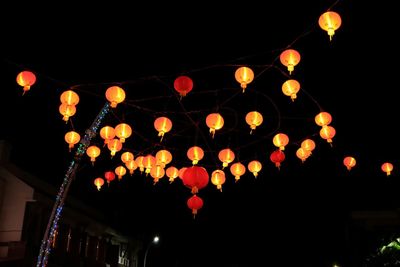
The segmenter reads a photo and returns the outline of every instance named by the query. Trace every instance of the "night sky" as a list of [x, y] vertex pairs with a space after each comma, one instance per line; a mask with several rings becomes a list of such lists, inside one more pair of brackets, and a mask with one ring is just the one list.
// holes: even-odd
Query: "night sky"
[[[159, 246], [152, 249], [147, 266], [290, 266], [330, 266], [334, 262], [343, 263], [349, 260], [348, 228], [351, 212], [357, 210], [384, 210], [397, 208], [399, 147], [397, 124], [397, 44], [393, 39], [397, 31], [395, 14], [390, 7], [373, 5], [359, 1], [317, 1], [305, 4], [301, 1], [279, 1], [229, 9], [199, 5], [169, 12], [163, 7], [141, 7], [132, 10], [121, 6], [99, 6], [99, 11], [71, 6], [62, 8], [49, 7], [53, 12], [33, 12], [27, 7], [5, 24], [1, 62], [2, 104], [0, 108], [1, 129], [0, 136], [13, 144], [12, 160], [23, 169], [58, 187], [72, 158], [64, 139], [65, 132], [74, 129], [83, 135], [106, 101], [104, 94], [108, 86], [118, 84], [126, 90], [127, 99], [104, 119], [110, 124], [124, 121], [132, 125], [133, 133], [123, 148], [136, 154], [153, 153], [164, 147], [174, 152], [174, 165], [182, 167], [191, 163], [185, 156], [187, 148], [195, 143], [206, 150], [206, 158], [199, 163], [210, 171], [220, 165], [215, 152], [228, 146], [239, 152], [239, 159], [246, 163], [255, 158], [263, 162], [263, 168], [257, 180], [248, 171], [237, 184], [227, 170], [227, 180], [221, 193], [211, 183], [197, 194], [204, 199], [204, 205], [194, 220], [185, 202], [192, 195], [179, 179], [170, 185], [166, 177], [154, 186], [151, 179], [136, 171], [134, 176], [127, 176], [98, 192], [93, 185], [94, 178], [117, 166], [120, 153], [111, 159], [106, 148], [94, 166], [84, 157], [69, 194], [104, 212], [109, 225], [146, 242], [155, 234], [159, 234], [162, 240]], [[60, 94], [72, 86], [80, 97], [76, 115], [66, 125], [58, 112]], [[277, 132], [286, 132], [291, 140], [285, 151], [286, 158], [279, 171], [268, 159], [273, 150], [272, 137]], [[318, 135], [319, 127], [313, 121], [320, 109], [331, 113], [336, 131], [332, 147]], [[342, 16], [342, 25], [330, 42], [327, 33], [318, 27], [318, 17], [330, 7]], [[276, 58], [286, 46], [298, 50], [303, 57], [291, 76]], [[205, 125], [205, 115], [216, 111], [225, 114], [225, 126], [212, 140]], [[241, 65], [251, 66], [257, 77], [243, 93], [234, 78], [234, 71]], [[184, 74], [194, 79], [194, 90], [181, 100], [173, 87], [174, 78]], [[22, 90], [15, 82], [16, 75], [23, 70], [30, 70], [37, 74], [37, 83], [22, 97]], [[161, 144], [152, 123], [160, 114], [170, 117], [174, 125]], [[304, 164], [294, 155], [304, 137], [312, 138], [318, 146]], [[243, 116], [252, 109], [263, 110], [264, 122], [251, 136]], [[302, 88], [294, 102], [282, 94], [281, 83], [292, 77], [300, 81]], [[341, 162], [347, 154], [356, 157], [357, 165], [349, 172]], [[385, 160], [394, 163], [394, 173], [388, 177], [379, 169]], [[98, 136], [92, 143], [102, 144]], [[379, 20], [370, 14], [379, 14]]]

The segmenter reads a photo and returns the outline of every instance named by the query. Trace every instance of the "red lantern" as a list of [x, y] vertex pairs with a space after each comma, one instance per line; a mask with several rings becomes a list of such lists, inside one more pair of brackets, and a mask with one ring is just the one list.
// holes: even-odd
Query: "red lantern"
[[198, 190], [203, 188], [208, 184], [209, 180], [209, 176], [205, 168], [197, 166], [191, 166], [193, 167], [189, 167], [184, 171], [183, 176], [183, 181], [184, 185], [191, 189], [193, 194], [197, 194]]
[[199, 197], [196, 195], [194, 195], [188, 199], [187, 202], [187, 206], [192, 210], [193, 218], [195, 218], [195, 214], [196, 216], [198, 210], [203, 207], [203, 200]]
[[23, 87], [23, 95], [26, 91], [30, 90], [30, 87], [36, 82], [36, 78], [35, 74], [29, 71], [21, 71], [17, 76], [16, 80], [19, 85]]
[[283, 151], [279, 149], [274, 151], [273, 151], [270, 156], [270, 160], [274, 163], [277, 168], [280, 169], [281, 161], [282, 163], [285, 159], [285, 155]]
[[106, 180], [107, 180], [108, 185], [111, 184], [109, 183], [115, 179], [115, 175], [113, 171], [106, 171], [104, 175]]
[[176, 78], [174, 82], [174, 87], [177, 92], [183, 97], [193, 89], [193, 82], [191, 78], [187, 76], [180, 76]]

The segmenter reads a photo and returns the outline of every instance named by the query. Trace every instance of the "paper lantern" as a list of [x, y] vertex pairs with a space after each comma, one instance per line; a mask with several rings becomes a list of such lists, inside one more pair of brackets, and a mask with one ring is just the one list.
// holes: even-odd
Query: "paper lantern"
[[246, 168], [242, 163], [238, 162], [231, 165], [230, 170], [231, 174], [235, 177], [235, 182], [237, 182], [240, 178], [246, 171]]
[[128, 170], [129, 170], [131, 176], [133, 174], [134, 170], [136, 170], [138, 166], [137, 165], [135, 160], [131, 160], [126, 162], [125, 161], [125, 165]]
[[294, 101], [297, 97], [297, 93], [299, 92], [300, 88], [300, 84], [297, 80], [291, 79], [286, 81], [285, 81], [282, 86], [282, 92], [287, 96], [291, 97], [291, 100]]
[[310, 151], [305, 149], [301, 147], [299, 148], [298, 148], [296, 152], [296, 156], [304, 163], [304, 162], [311, 154], [311, 152]]
[[94, 181], [94, 185], [98, 188], [97, 189], [99, 192], [101, 188], [104, 184], [104, 179], [103, 179], [99, 177], [100, 178], [96, 178]]
[[144, 170], [145, 172], [144, 161], [144, 156], [138, 156], [135, 160], [136, 163], [139, 168], [141, 173], [143, 173]]
[[335, 34], [335, 30], [337, 30], [341, 25], [341, 18], [339, 14], [333, 11], [327, 11], [320, 16], [318, 21], [319, 25], [323, 30], [326, 30], [331, 41], [334, 34]]
[[243, 91], [244, 92], [248, 84], [252, 82], [254, 78], [254, 73], [251, 68], [245, 67], [239, 67], [235, 72], [235, 77], [236, 81], [240, 84]]
[[179, 169], [178, 173], [178, 177], [182, 180], [183, 180], [183, 176], [184, 174], [187, 169], [187, 167], [183, 167]]
[[28, 91], [33, 84], [35, 84], [36, 80], [36, 77], [34, 73], [29, 71], [22, 71], [17, 75], [16, 80], [19, 85], [23, 87], [23, 94]]
[[327, 140], [327, 142], [331, 144], [332, 142], [332, 138], [335, 136], [336, 132], [335, 128], [331, 126], [323, 126], [320, 131], [320, 135], [323, 139]]
[[163, 168], [172, 161], [172, 154], [167, 150], [161, 150], [157, 152], [155, 157], [156, 159], [156, 165], [160, 165]]
[[192, 210], [193, 218], [195, 218], [196, 213], [197, 215], [198, 210], [202, 208], [203, 206], [203, 200], [199, 197], [196, 195], [194, 195], [187, 200], [187, 204], [188, 208]]
[[163, 167], [159, 165], [155, 165], [157, 166], [152, 167], [150, 173], [150, 175], [153, 179], [153, 184], [156, 184], [159, 180], [160, 179], [164, 177], [165, 173], [165, 171]]
[[63, 114], [63, 119], [67, 124], [69, 117], [73, 116], [76, 112], [76, 107], [73, 105], [69, 105], [65, 103], [62, 103], [59, 107], [59, 112], [62, 116]]
[[178, 177], [179, 171], [176, 167], [172, 166], [170, 166], [170, 167], [166, 169], [166, 174], [169, 179], [170, 184], [171, 183]]
[[221, 170], [216, 170], [212, 172], [211, 178], [211, 182], [215, 185], [216, 185], [217, 189], [219, 189], [222, 193], [222, 186], [225, 182], [226, 180], [225, 173]]
[[222, 150], [221, 150], [218, 155], [219, 160], [223, 163], [223, 168], [227, 167], [235, 158], [235, 154], [234, 153], [231, 149], [227, 148]]
[[109, 126], [105, 126], [101, 128], [100, 133], [101, 138], [104, 139], [104, 145], [108, 144], [113, 138], [114, 140], [115, 134], [115, 129], [113, 127]]
[[270, 160], [274, 163], [277, 168], [280, 169], [281, 164], [285, 159], [285, 155], [283, 151], [278, 149], [278, 150], [273, 151], [270, 156]]
[[206, 123], [210, 130], [210, 133], [214, 139], [215, 131], [220, 129], [222, 128], [224, 124], [224, 120], [222, 116], [218, 113], [210, 113], [206, 118]]
[[263, 121], [263, 117], [260, 112], [255, 111], [254, 111], [247, 113], [247, 114], [245, 118], [246, 122], [250, 127], [251, 131], [250, 130], [250, 134], [252, 134], [252, 131], [256, 129], [256, 127], [257, 127], [261, 125]]
[[209, 180], [209, 176], [205, 168], [197, 166], [191, 166], [193, 167], [189, 167], [184, 171], [183, 176], [183, 183], [186, 187], [190, 188], [192, 193], [195, 194], [201, 189], [205, 187], [208, 184]]
[[124, 101], [126, 96], [125, 93], [125, 92], [121, 87], [117, 86], [110, 86], [106, 91], [106, 97], [109, 102], [110, 102], [110, 106], [113, 108], [116, 108], [117, 104], [118, 104]]
[[305, 150], [310, 152], [311, 155], [312, 153], [312, 152], [315, 148], [315, 142], [311, 139], [306, 139], [304, 140], [303, 140], [301, 144], [301, 148], [303, 148]]
[[122, 148], [122, 144], [119, 139], [113, 139], [109, 141], [107, 145], [108, 148], [111, 152], [111, 157], [113, 157], [116, 153], [117, 152], [121, 150]]
[[71, 90], [66, 90], [68, 91], [65, 91], [61, 94], [60, 99], [61, 103], [64, 104], [76, 106], [79, 102], [79, 95], [75, 92]]
[[356, 161], [354, 157], [348, 156], [344, 158], [343, 163], [349, 171], [356, 165]]
[[116, 167], [114, 171], [118, 178], [118, 180], [121, 180], [122, 178], [126, 173], [126, 168], [122, 166], [117, 166], [119, 167]]
[[284, 150], [286, 145], [287, 145], [289, 141], [289, 137], [286, 134], [282, 133], [277, 133], [273, 138], [273, 144], [281, 150]]
[[71, 151], [71, 150], [74, 146], [76, 144], [80, 141], [80, 136], [77, 132], [73, 131], [70, 131], [66, 133], [64, 137], [65, 141], [69, 144], [69, 151]]
[[96, 147], [98, 146], [93, 145], [91, 146], [89, 146], [86, 151], [86, 154], [89, 156], [92, 163], [93, 165], [96, 159], [100, 154], [101, 152], [100, 148]]
[[187, 157], [191, 160], [193, 165], [196, 165], [199, 161], [200, 160], [204, 157], [204, 152], [202, 148], [197, 146], [192, 146], [194, 147], [189, 148], [187, 152]]
[[262, 168], [262, 164], [258, 161], [256, 160], [254, 160], [250, 162], [249, 163], [247, 167], [249, 171], [253, 173], [254, 177], [257, 178], [258, 174], [261, 170]]
[[179, 93], [181, 97], [185, 97], [193, 88], [193, 82], [191, 78], [187, 76], [180, 76], [176, 78], [174, 82], [174, 86], [175, 90]]
[[104, 176], [107, 181], [108, 185], [111, 184], [109, 183], [115, 179], [115, 173], [111, 171], [106, 171], [108, 172], [105, 172]]
[[170, 131], [172, 127], [172, 123], [170, 119], [166, 117], [158, 117], [154, 122], [154, 127], [158, 132], [158, 136], [161, 136], [160, 143], [163, 139], [164, 134]]
[[315, 120], [316, 124], [323, 127], [324, 126], [329, 125], [332, 121], [332, 116], [327, 112], [321, 112], [315, 116]]
[[124, 143], [126, 138], [130, 137], [132, 133], [132, 129], [128, 124], [124, 123], [121, 123], [117, 125], [114, 130], [115, 130], [115, 134], [119, 139], [122, 142], [120, 143]]
[[295, 66], [300, 62], [301, 57], [298, 51], [297, 51], [293, 49], [287, 49], [280, 54], [280, 60], [283, 65], [286, 66], [289, 72], [290, 75], [292, 71], [293, 71]]
[[145, 170], [146, 175], [150, 173], [152, 168], [156, 166], [156, 158], [150, 154], [149, 154], [143, 158], [143, 163]]
[[391, 163], [387, 162], [386, 162], [382, 164], [381, 169], [381, 170], [387, 174], [387, 176], [391, 175], [391, 173], [393, 169], [393, 165]]
[[127, 163], [128, 161], [132, 161], [134, 160], [134, 156], [133, 153], [132, 153], [128, 151], [121, 154], [121, 160], [123, 163]]

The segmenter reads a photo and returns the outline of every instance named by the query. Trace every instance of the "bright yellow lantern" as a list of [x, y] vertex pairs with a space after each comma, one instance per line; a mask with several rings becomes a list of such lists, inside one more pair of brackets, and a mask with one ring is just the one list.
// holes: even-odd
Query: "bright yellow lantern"
[[286, 145], [287, 145], [289, 141], [289, 137], [286, 134], [282, 133], [277, 133], [273, 138], [273, 144], [281, 150], [284, 150]]
[[111, 86], [113, 87], [109, 87], [106, 91], [106, 97], [109, 102], [110, 102], [110, 106], [115, 109], [117, 105], [125, 100], [125, 92], [121, 87], [117, 86]]
[[122, 166], [119, 166], [115, 168], [115, 173], [117, 176], [119, 181], [120, 180], [122, 179], [122, 175], [123, 177], [126, 173], [126, 168]]
[[222, 193], [222, 186], [225, 182], [226, 180], [225, 173], [221, 170], [216, 170], [212, 172], [211, 177], [211, 181], [215, 186], [216, 184], [217, 189], [219, 189]]
[[105, 126], [101, 128], [100, 133], [101, 138], [104, 139], [104, 145], [108, 144], [110, 140], [114, 139], [115, 135], [115, 131], [113, 127], [109, 126]]
[[171, 183], [177, 178], [179, 174], [179, 170], [175, 167], [174, 166], [170, 166], [170, 167], [166, 169], [166, 174], [169, 179], [170, 184]]
[[210, 133], [214, 139], [215, 131], [220, 129], [222, 128], [224, 124], [224, 120], [222, 116], [218, 113], [210, 113], [206, 118], [206, 123], [210, 130]]
[[191, 160], [193, 165], [196, 165], [204, 156], [204, 152], [202, 148], [197, 146], [192, 146], [194, 147], [189, 148], [187, 152], [187, 157]]
[[154, 122], [154, 127], [158, 132], [158, 136], [162, 137], [161, 138], [160, 142], [161, 142], [165, 133], [169, 132], [172, 128], [172, 122], [169, 118], [165, 117], [158, 117]]
[[250, 127], [251, 129], [250, 134], [252, 134], [252, 131], [256, 129], [256, 127], [257, 127], [261, 125], [263, 121], [263, 117], [262, 114], [256, 111], [248, 112], [245, 118], [246, 122]]
[[80, 136], [77, 132], [73, 131], [69, 131], [71, 132], [67, 132], [64, 137], [65, 141], [69, 144], [69, 151], [71, 151], [71, 150], [74, 146], [76, 144], [80, 141]]
[[96, 186], [97, 190], [101, 191], [100, 190], [101, 188], [104, 184], [104, 179], [103, 179], [99, 177], [100, 178], [96, 178], [94, 181], [94, 185]]
[[100, 154], [101, 152], [100, 148], [94, 145], [90, 146], [89, 146], [86, 151], [86, 154], [89, 156], [92, 163], [93, 165], [96, 159]]
[[287, 49], [280, 54], [280, 60], [283, 65], [286, 66], [289, 72], [290, 75], [293, 70], [294, 70], [294, 66], [296, 66], [300, 61], [301, 57], [298, 51], [297, 51], [293, 49]]
[[291, 97], [291, 100], [294, 101], [297, 97], [297, 93], [299, 92], [300, 88], [300, 84], [297, 80], [291, 79], [286, 81], [285, 81], [282, 86], [282, 92], [287, 96]]
[[69, 105], [65, 103], [62, 103], [59, 107], [59, 112], [62, 116], [63, 114], [63, 119], [67, 124], [69, 117], [73, 116], [76, 112], [76, 107], [73, 105]]
[[79, 102], [79, 97], [77, 93], [71, 90], [66, 90], [68, 91], [65, 91], [61, 94], [60, 99], [61, 103], [65, 104], [70, 105], [76, 106]]
[[235, 72], [235, 78], [238, 83], [240, 83], [241, 87], [243, 89], [243, 93], [244, 92], [248, 84], [252, 82], [254, 78], [254, 73], [251, 68], [245, 67], [239, 67]]
[[242, 163], [238, 162], [231, 165], [230, 170], [232, 174], [235, 178], [235, 182], [237, 182], [240, 178], [246, 171], [246, 168]]
[[223, 163], [223, 168], [227, 167], [235, 158], [235, 154], [234, 153], [231, 149], [227, 148], [222, 150], [221, 150], [218, 155], [219, 160]]
[[323, 126], [321, 127], [328, 125], [332, 122], [332, 117], [330, 113], [326, 112], [321, 112], [315, 116], [315, 121], [318, 126]]
[[167, 150], [161, 150], [157, 152], [155, 157], [156, 159], [156, 165], [160, 165], [163, 168], [172, 161], [172, 154]]
[[262, 165], [259, 161], [255, 160], [254, 160], [250, 162], [249, 161], [248, 167], [247, 165], [249, 171], [253, 173], [254, 177], [257, 178], [258, 174], [261, 170], [262, 169]]
[[321, 15], [318, 22], [320, 27], [328, 33], [330, 39], [331, 41], [334, 34], [335, 34], [335, 30], [337, 30], [341, 25], [341, 18], [339, 14], [333, 11], [327, 11]]

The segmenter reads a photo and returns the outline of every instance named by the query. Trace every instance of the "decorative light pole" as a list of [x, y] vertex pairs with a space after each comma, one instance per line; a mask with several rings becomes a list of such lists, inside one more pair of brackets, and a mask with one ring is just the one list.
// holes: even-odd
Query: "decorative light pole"
[[146, 267], [147, 256], [150, 248], [153, 244], [157, 244], [158, 243], [160, 239], [159, 236], [155, 236], [152, 241], [152, 242], [149, 243], [146, 249], [144, 256], [144, 260], [143, 267]]

